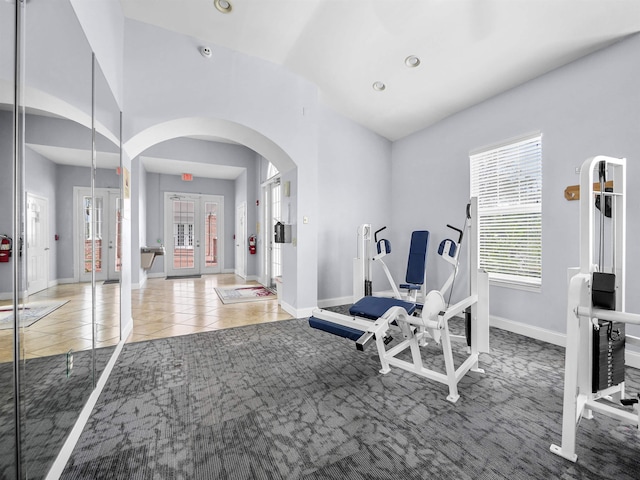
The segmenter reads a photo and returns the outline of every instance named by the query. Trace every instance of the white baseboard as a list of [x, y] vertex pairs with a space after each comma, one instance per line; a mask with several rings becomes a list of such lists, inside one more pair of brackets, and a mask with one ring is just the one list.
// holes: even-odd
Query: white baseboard
[[353, 296], [348, 296], [346, 297], [340, 297], [322, 300], [318, 300], [318, 307], [321, 308], [333, 307], [337, 306], [350, 304], [353, 303]]
[[[0, 300], [12, 300], [13, 298], [13, 292], [4, 292], [0, 293]], [[23, 299], [28, 298], [27, 292], [25, 291], [20, 294], [19, 295], [19, 299]]]
[[286, 302], [282, 301], [280, 307], [292, 316], [296, 318], [305, 318], [311, 316], [314, 307], [310, 307], [301, 309], [297, 309], [286, 303]]
[[565, 334], [517, 322], [500, 317], [491, 315], [490, 318], [490, 326], [498, 328], [515, 333], [556, 345], [564, 347], [566, 343], [566, 336]]
[[68, 284], [79, 283], [78, 279], [72, 278], [63, 278], [57, 280], [57, 284]]
[[[559, 346], [566, 347], [566, 336], [565, 334], [513, 321], [500, 317], [494, 316], [490, 316], [490, 326], [498, 328]], [[625, 364], [631, 367], [640, 369], [640, 352], [629, 350], [629, 347], [625, 351]]]
[[640, 369], [640, 352], [625, 350], [625, 365], [635, 368]]

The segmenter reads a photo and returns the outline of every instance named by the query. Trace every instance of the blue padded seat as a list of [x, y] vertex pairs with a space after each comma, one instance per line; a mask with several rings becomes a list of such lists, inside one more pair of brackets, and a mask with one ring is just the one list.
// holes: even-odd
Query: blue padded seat
[[340, 325], [321, 319], [311, 316], [309, 319], [309, 323], [310, 327], [317, 329], [342, 337], [355, 341], [359, 339], [365, 332], [356, 329]]
[[410, 316], [412, 315], [416, 308], [416, 304], [401, 300], [390, 298], [367, 296], [359, 300], [351, 307], [349, 311], [351, 315], [367, 318], [372, 320], [376, 320], [382, 316], [390, 308], [394, 306], [399, 306], [404, 308]]
[[[429, 241], [429, 231], [412, 231], [405, 282], [408, 284], [417, 285], [422, 285], [424, 282], [424, 278], [426, 266], [428, 245]], [[401, 288], [409, 288], [402, 284]]]

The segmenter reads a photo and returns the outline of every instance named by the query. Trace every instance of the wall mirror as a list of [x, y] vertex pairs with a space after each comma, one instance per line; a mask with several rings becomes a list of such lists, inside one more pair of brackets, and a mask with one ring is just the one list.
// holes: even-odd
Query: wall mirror
[[[0, 175], [0, 196], [7, 207], [0, 215], [0, 233], [13, 237], [13, 254], [3, 273], [0, 264], [0, 314], [0, 432], [3, 449], [0, 455], [0, 478], [45, 478], [120, 338], [119, 248], [117, 218], [120, 182], [120, 111], [89, 45], [69, 0], [32, 0], [18, 4], [1, 1], [0, 96], [0, 167], [13, 172], [13, 110], [18, 112], [17, 190], [12, 187], [12, 175]], [[20, 103], [14, 108], [14, 39], [19, 38], [23, 74], [18, 83]], [[22, 34], [14, 34], [15, 11], [20, 11]], [[15, 202], [20, 228], [12, 221], [12, 207]], [[15, 265], [17, 277], [10, 274]]]
[[[0, 210], [0, 235], [10, 236], [12, 232], [13, 193], [13, 178], [10, 174], [13, 157], [13, 123], [14, 73], [12, 69], [15, 45], [15, 6], [6, 2], [0, 2], [0, 166], [6, 174], [0, 175], [0, 201], [5, 207]], [[0, 478], [14, 479], [16, 474], [16, 458], [15, 453], [16, 436], [15, 427], [14, 364], [13, 346], [14, 340], [13, 320], [11, 313], [13, 302], [13, 278], [10, 260], [0, 263], [0, 468]]]

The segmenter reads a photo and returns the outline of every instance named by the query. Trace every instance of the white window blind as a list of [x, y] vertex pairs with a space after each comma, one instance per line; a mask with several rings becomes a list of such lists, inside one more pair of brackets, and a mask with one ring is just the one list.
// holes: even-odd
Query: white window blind
[[542, 234], [542, 168], [541, 135], [536, 135], [495, 148], [470, 155], [471, 179], [471, 195], [478, 198], [479, 260], [481, 268], [488, 272], [492, 281], [536, 287], [541, 286]]

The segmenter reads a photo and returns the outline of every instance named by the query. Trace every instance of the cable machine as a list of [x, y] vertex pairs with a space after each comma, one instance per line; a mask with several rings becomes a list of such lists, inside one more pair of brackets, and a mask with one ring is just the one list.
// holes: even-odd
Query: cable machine
[[[626, 159], [597, 156], [586, 160], [581, 167], [580, 180], [580, 269], [570, 269], [571, 276], [568, 293], [562, 438], [561, 446], [551, 445], [552, 452], [573, 462], [577, 461], [576, 446], [577, 429], [582, 418], [591, 419], [595, 412], [638, 427], [640, 420], [637, 398], [625, 397], [624, 371], [624, 356], [625, 344], [640, 345], [640, 338], [625, 334], [625, 324], [640, 324], [640, 315], [625, 312], [626, 199]], [[596, 263], [595, 220], [597, 215], [600, 219]], [[607, 246], [611, 249], [611, 263], [607, 267], [604, 253]], [[613, 188], [606, 192], [605, 185], [607, 173], [613, 181]], [[599, 193], [594, 192], [594, 174], [598, 171]], [[608, 239], [604, 232], [608, 224], [612, 235]], [[596, 207], [601, 211], [596, 215]]]

